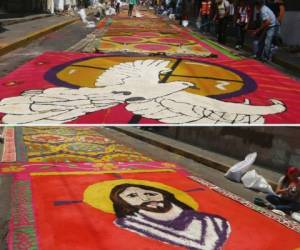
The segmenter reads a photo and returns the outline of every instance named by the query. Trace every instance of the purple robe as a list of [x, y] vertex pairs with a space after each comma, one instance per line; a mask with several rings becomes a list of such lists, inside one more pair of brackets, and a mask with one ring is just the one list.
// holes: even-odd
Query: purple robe
[[230, 225], [225, 219], [219, 216], [210, 214], [197, 212], [193, 210], [183, 210], [178, 217], [173, 220], [168, 221], [156, 220], [147, 216], [137, 213], [122, 218], [118, 218], [115, 222], [118, 226], [137, 233], [141, 235], [159, 240], [163, 242], [180, 246], [185, 247], [188, 249], [209, 250], [216, 250], [220, 249], [230, 235]]

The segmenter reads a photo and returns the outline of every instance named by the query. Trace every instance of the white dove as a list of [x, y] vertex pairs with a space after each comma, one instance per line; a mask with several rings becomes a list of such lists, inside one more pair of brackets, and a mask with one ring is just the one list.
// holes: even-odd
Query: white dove
[[264, 123], [264, 116], [283, 112], [287, 109], [284, 104], [277, 100], [271, 100], [272, 105], [266, 106], [252, 106], [246, 98], [245, 103], [236, 103], [226, 102], [207, 97], [189, 93], [184, 90], [195, 85], [191, 83], [179, 81], [167, 83], [161, 83], [159, 77], [161, 73], [166, 73], [172, 70], [168, 66], [169, 60], [159, 60], [147, 59], [123, 63], [113, 66], [107, 70], [97, 79], [95, 84], [96, 88], [89, 88], [85, 87], [77, 89], [72, 89], [61, 87], [55, 87], [42, 90], [31, 90], [24, 92], [21, 96], [5, 98], [0, 101], [0, 112], [5, 113], [2, 122], [10, 124], [58, 124], [68, 122], [88, 113], [110, 108], [122, 103], [127, 103], [126, 109], [137, 115], [140, 115], [146, 118], [155, 119], [163, 123], [182, 124], [188, 123], [197, 124], [214, 124], [218, 123], [229, 124], [235, 123], [240, 124]]

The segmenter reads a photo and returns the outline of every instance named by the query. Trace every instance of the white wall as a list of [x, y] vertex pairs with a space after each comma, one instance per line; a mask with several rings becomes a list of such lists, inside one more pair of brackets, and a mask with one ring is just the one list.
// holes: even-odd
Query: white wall
[[54, 0], [55, 4], [55, 8], [56, 10], [60, 10], [60, 11], [64, 10], [64, 6], [67, 5], [77, 5], [77, 0]]
[[55, 5], [55, 9], [60, 11], [64, 10], [64, 0], [54, 0]]
[[50, 12], [52, 15], [54, 12], [54, 0], [47, 0], [47, 8]]

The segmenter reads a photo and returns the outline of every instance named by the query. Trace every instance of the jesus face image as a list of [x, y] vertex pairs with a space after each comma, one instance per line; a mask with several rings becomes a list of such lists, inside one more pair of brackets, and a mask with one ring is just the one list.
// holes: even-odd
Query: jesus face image
[[164, 190], [153, 187], [143, 185], [123, 184], [114, 187], [111, 192], [110, 199], [112, 200], [114, 209], [117, 217], [124, 217], [128, 215], [131, 215], [137, 212], [144, 211], [152, 212], [158, 214], [156, 215], [169, 213], [175, 204], [178, 208], [191, 210], [192, 208], [176, 199], [174, 195]]
[[230, 232], [230, 226], [228, 221], [220, 216], [199, 212], [183, 202], [177, 199], [174, 194], [166, 190], [151, 186], [126, 183], [114, 186], [110, 193], [110, 198], [113, 204], [113, 208], [117, 218], [114, 224], [122, 228], [165, 243], [181, 246], [188, 249], [211, 250], [216, 250], [221, 248], [229, 236]]
[[119, 197], [123, 200], [130, 205], [139, 209], [141, 209], [152, 212], [163, 213], [169, 211], [171, 208], [171, 203], [167, 200], [165, 198], [163, 194], [158, 192], [141, 188], [137, 187], [127, 187], [124, 191], [119, 194]]

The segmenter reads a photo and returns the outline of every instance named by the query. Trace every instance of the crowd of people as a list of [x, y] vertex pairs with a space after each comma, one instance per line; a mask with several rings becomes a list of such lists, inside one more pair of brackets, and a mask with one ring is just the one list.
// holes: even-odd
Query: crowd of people
[[128, 6], [128, 15], [129, 17], [133, 17], [133, 15], [134, 7], [138, 4], [138, 0], [129, 0], [125, 1], [117, 0], [100, 0], [93, 4], [94, 8], [98, 9], [97, 10], [96, 18], [97, 17], [102, 17], [107, 16], [118, 15], [120, 12], [121, 6], [126, 5]]
[[253, 38], [253, 47], [254, 57], [263, 60], [270, 60], [274, 51], [281, 42], [280, 35], [280, 29], [285, 13], [285, 7], [284, 0], [198, 0], [154, 0], [153, 4], [157, 6], [158, 14], [169, 15], [174, 14], [181, 24], [186, 20], [195, 19], [195, 12], [198, 19], [197, 21], [201, 33], [210, 33], [214, 29], [219, 43], [226, 44], [227, 40], [227, 36], [229, 33], [236, 38], [236, 49], [241, 49], [245, 43], [245, 39], [247, 34]]
[[[177, 19], [182, 26], [187, 26], [190, 20], [198, 19], [196, 22], [200, 32], [204, 34], [211, 33], [215, 34], [219, 43], [223, 44], [227, 44], [227, 38], [229, 34], [235, 38], [236, 44], [235, 49], [243, 49], [247, 37], [251, 37], [253, 45], [253, 57], [264, 61], [271, 60], [274, 52], [282, 42], [280, 32], [280, 28], [285, 15], [285, 7], [284, 0], [128, 0], [124, 1], [118, 0], [111, 0], [109, 6], [115, 10], [114, 14], [118, 14], [120, 10], [120, 6], [125, 3], [128, 5], [128, 16], [132, 17], [134, 6], [139, 5], [147, 5], [154, 8], [157, 14], [167, 16], [171, 19]], [[104, 12], [107, 8], [107, 6], [100, 9]]]
[[225, 44], [229, 27], [234, 27], [230, 30], [236, 38], [236, 49], [241, 49], [244, 45], [247, 32], [253, 39], [253, 47], [254, 57], [263, 60], [270, 60], [274, 51], [279, 44], [280, 46], [280, 27], [285, 14], [285, 8], [283, 0], [256, 0], [251, 4], [245, 0], [240, 0], [235, 2], [232, 0], [218, 0], [214, 3], [210, 0], [203, 0], [200, 7], [201, 27], [201, 32], [207, 32], [211, 23], [215, 23], [218, 42]]

